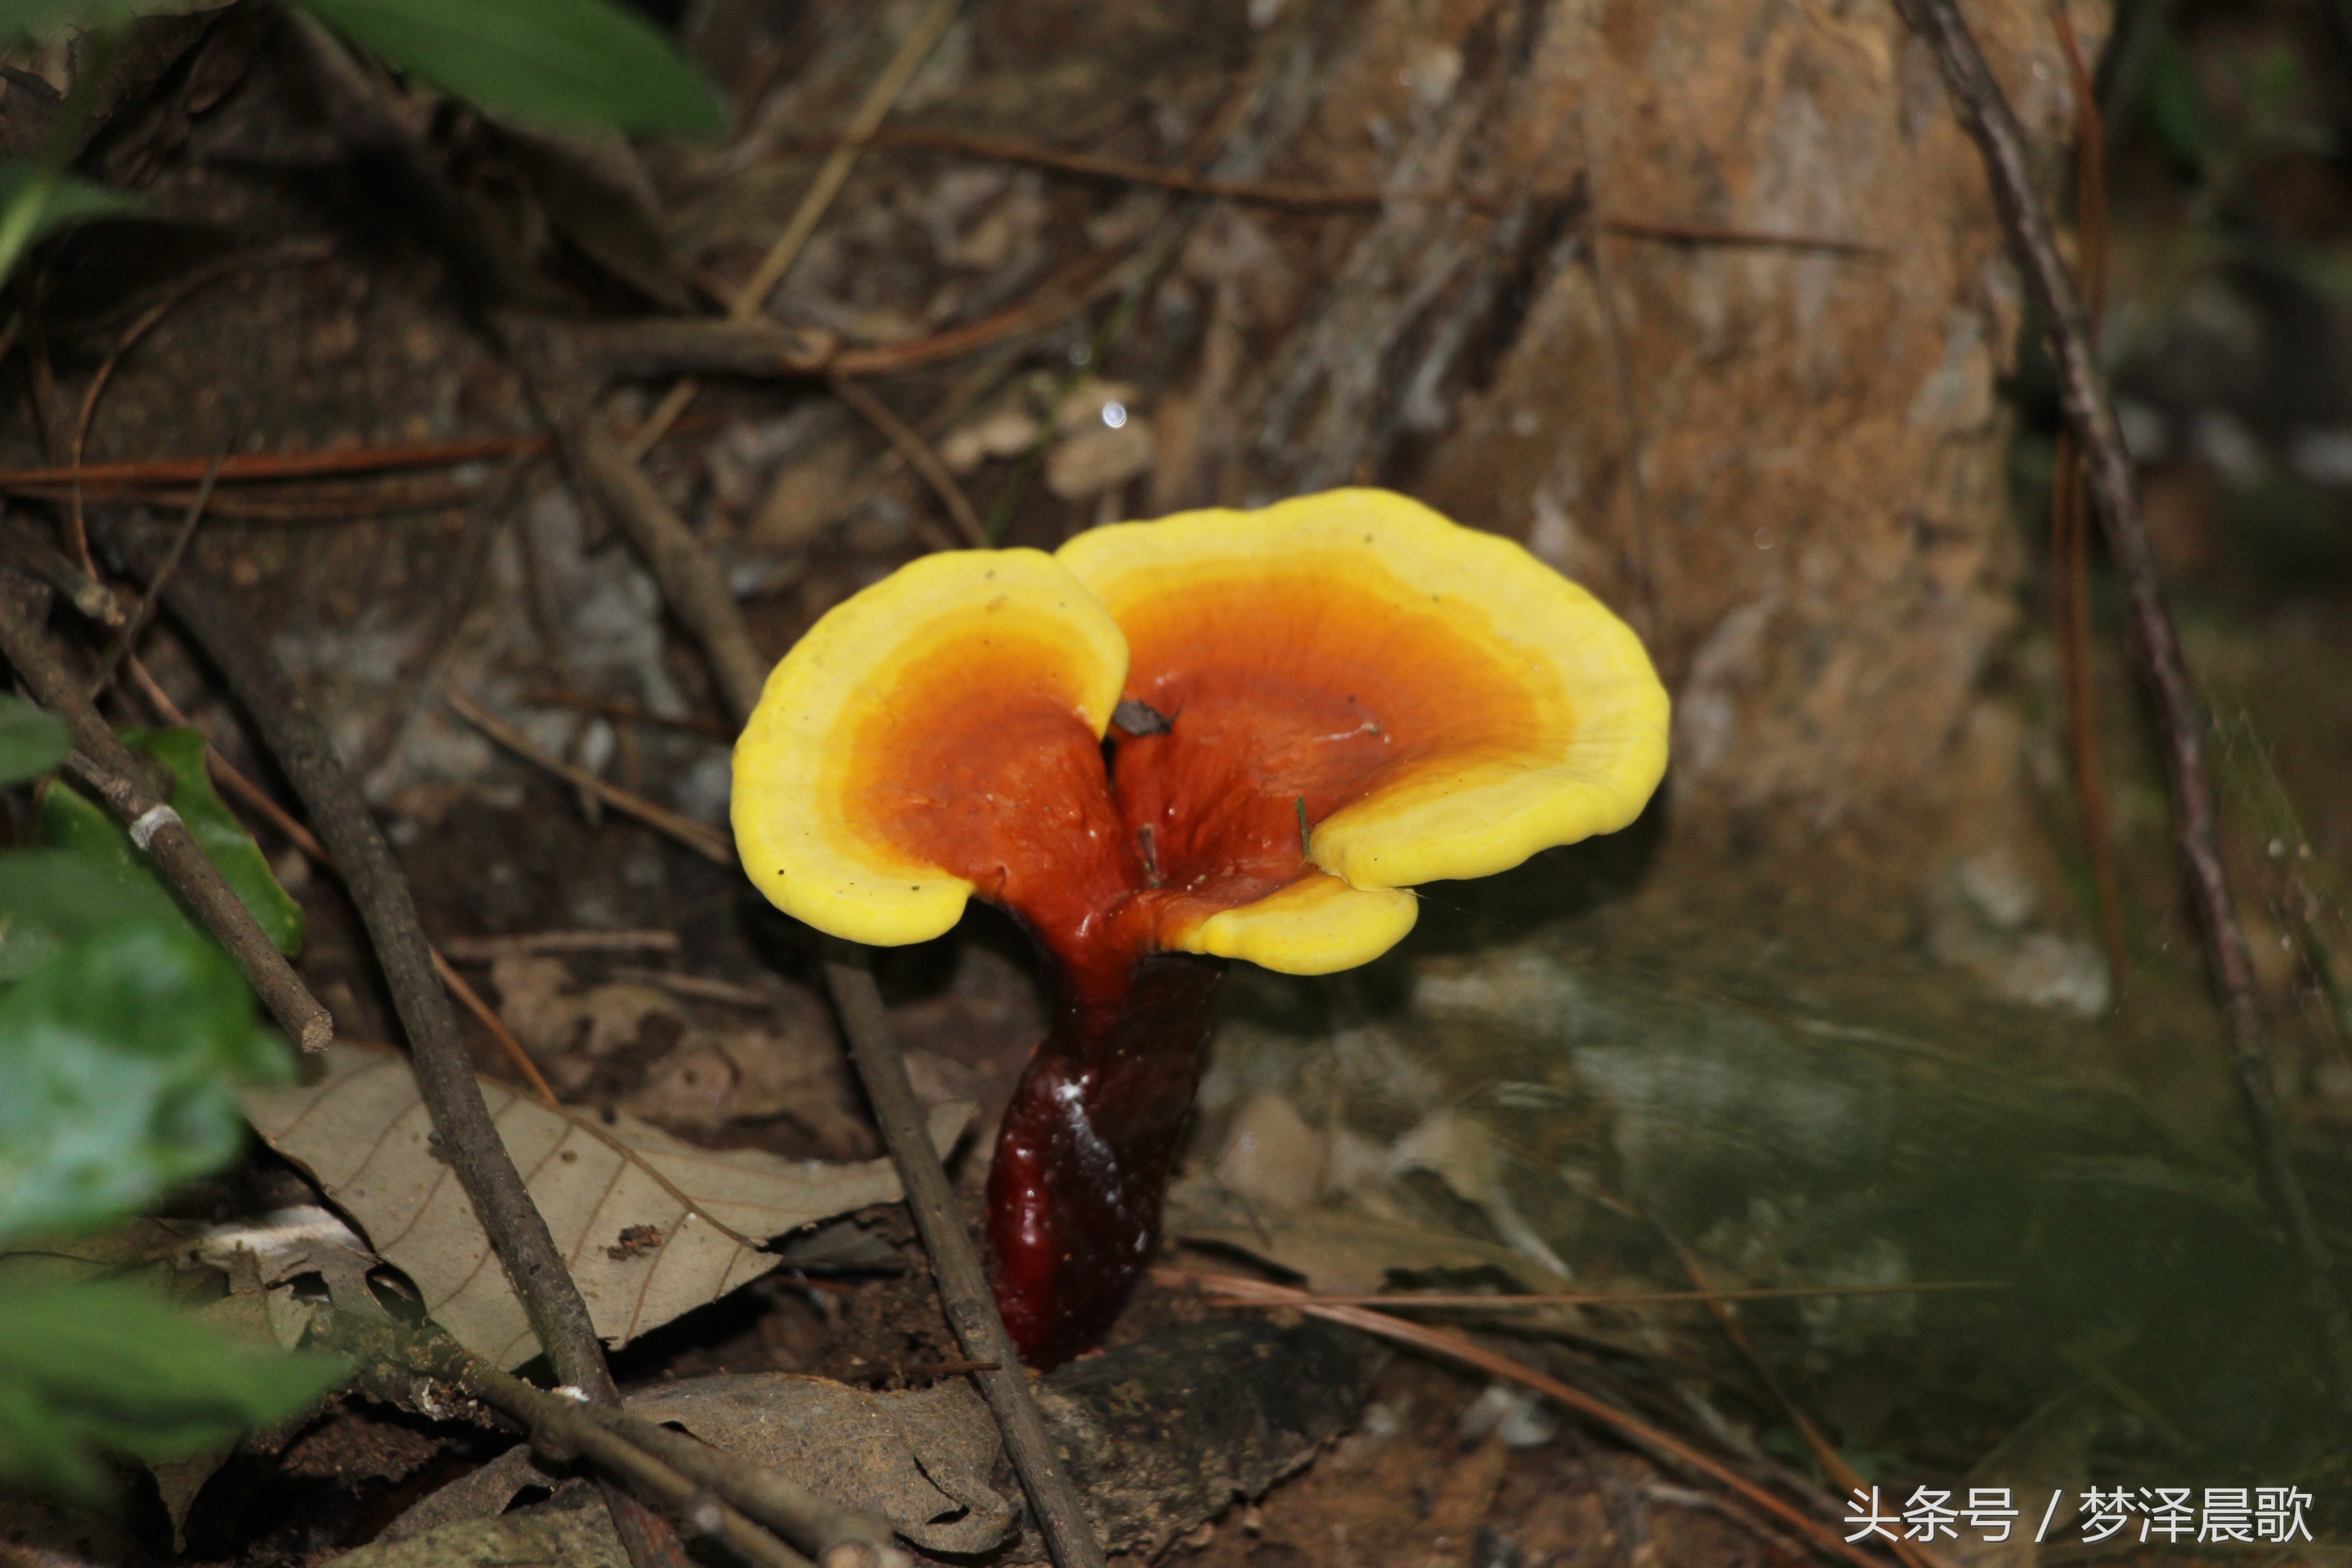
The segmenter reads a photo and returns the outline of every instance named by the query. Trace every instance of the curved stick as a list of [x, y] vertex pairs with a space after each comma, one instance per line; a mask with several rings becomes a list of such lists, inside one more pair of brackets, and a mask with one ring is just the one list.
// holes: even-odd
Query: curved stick
[[2035, 195], [2026, 137], [1954, 0], [1899, 0], [1907, 24], [1934, 47], [1969, 132], [1979, 144], [1993, 194], [2032, 300], [2044, 318], [2065, 413], [2085, 448], [2090, 483], [2127, 605], [2143, 669], [2157, 708], [2177, 815], [2177, 830], [2230, 1028], [2233, 1065], [2252, 1133], [2263, 1185], [2297, 1264], [2336, 1408], [2352, 1415], [2352, 1319], [2334, 1283], [2335, 1265], [2294, 1168], [2258, 1011], [2251, 954], [2236, 910], [2221, 845], [2213, 791], [2203, 757], [2207, 720], [2168, 605], [2142, 512], [2133, 468], [2108, 387], [2098, 367], [2083, 301]]

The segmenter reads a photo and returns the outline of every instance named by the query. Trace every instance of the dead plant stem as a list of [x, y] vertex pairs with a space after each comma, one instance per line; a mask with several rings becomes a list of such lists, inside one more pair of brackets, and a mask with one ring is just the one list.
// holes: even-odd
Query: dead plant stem
[[[2116, 1007], [2123, 1007], [2129, 966], [2121, 889], [2100, 742], [2097, 696], [2093, 678], [2089, 530], [2080, 442], [2070, 426], [2058, 435], [2053, 479], [2051, 549], [2053, 627], [2063, 666], [2066, 717], [2080, 827], [2092, 867], [2100, 931]], [[2064, 6], [2053, 0], [2051, 14], [2069, 62], [2076, 114], [2077, 266], [2089, 328], [2095, 333], [2103, 310], [2107, 257], [2104, 138], [2096, 93]]]
[[825, 973], [852, 1055], [934, 1270], [945, 1312], [967, 1360], [996, 1365], [971, 1373], [995, 1417], [1056, 1568], [1103, 1568], [1102, 1546], [1053, 1447], [1015, 1350], [1003, 1323], [976, 1247], [958, 1212], [952, 1189], [929, 1136], [864, 950], [835, 940], [827, 944]]
[[614, 809], [636, 818], [718, 865], [731, 867], [737, 863], [731, 839], [722, 833], [621, 788], [533, 744], [453, 686], [445, 689], [445, 697], [453, 710], [499, 744], [580, 789], [585, 790]]
[[665, 601], [701, 646], [730, 715], [740, 725], [756, 705], [769, 668], [751, 641], [740, 611], [718, 566], [630, 456], [618, 444], [593, 408], [584, 408], [570, 425], [566, 443], [581, 472], [629, 537], [658, 582]]
[[[365, 925], [409, 1041], [414, 1074], [438, 1140], [559, 1378], [598, 1404], [617, 1405], [618, 1394], [584, 1301], [489, 1115], [404, 878], [365, 803], [344, 772], [324, 727], [247, 621], [227, 610], [218, 589], [184, 569], [162, 586], [165, 605], [220, 673], [309, 813]], [[625, 1490], [607, 1486], [604, 1498], [636, 1568], [686, 1568], [684, 1556], [669, 1529]], [[137, 575], [155, 582], [161, 553], [127, 533], [120, 542]]]
[[[1370, 209], [1395, 204], [1436, 203], [1500, 213], [1543, 193], [1513, 192], [1507, 197], [1484, 196], [1454, 189], [1396, 191], [1374, 187], [1328, 186], [1298, 182], [1224, 179], [1090, 154], [1069, 153], [1011, 138], [928, 128], [904, 128], [879, 132], [866, 139], [865, 145], [947, 152], [1048, 169], [1084, 179], [1154, 187], [1185, 195], [1308, 211]], [[1610, 218], [1599, 226], [1622, 237], [1682, 245], [1786, 249], [1879, 259], [1887, 254], [1883, 247], [1853, 240], [1783, 233]], [[845, 135], [784, 146], [839, 147], [850, 144]]]
[[226, 442], [208, 468], [160, 565], [156, 579], [150, 583], [104, 657], [90, 682], [87, 696], [95, 704], [111, 685], [121, 661], [131, 653], [154, 609], [162, 585], [175, 570], [204, 516], [217, 479], [221, 462], [229, 444]]
[[[551, 445], [546, 436], [493, 437], [406, 447], [357, 448], [321, 452], [232, 454], [219, 460], [217, 479], [223, 483], [347, 475], [384, 469], [447, 467], [487, 458], [541, 452]], [[212, 458], [149, 460], [45, 468], [0, 469], [0, 490], [59, 488], [72, 485], [196, 484], [213, 465]]]
[[62, 719], [72, 731], [76, 751], [70, 765], [98, 793], [144, 852], [244, 971], [270, 1013], [304, 1051], [320, 1050], [333, 1037], [333, 1021], [205, 853], [181, 818], [147, 782], [147, 769], [100, 715], [39, 625], [37, 607], [46, 603], [47, 593], [12, 574], [0, 581], [0, 647], [37, 700]]
[[878, 431], [933, 491], [950, 516], [968, 547], [987, 548], [989, 537], [972, 505], [945, 465], [920, 435], [898, 417], [875, 394], [849, 378], [835, 376], [830, 384], [835, 394]]
[[[447, 953], [441, 947], [427, 947], [434, 970], [450, 994], [491, 1036], [522, 1079], [545, 1106], [637, 1168], [688, 1212], [698, 1215], [719, 1233], [746, 1248], [758, 1249], [760, 1242], [733, 1229], [707, 1210], [637, 1152], [613, 1136], [595, 1121], [562, 1103], [524, 1047], [499, 1015], [454, 966], [452, 957], [487, 960], [511, 952], [675, 950], [678, 944], [676, 933], [667, 931], [579, 931], [540, 933], [534, 937], [451, 942]], [[215, 778], [254, 808], [320, 869], [341, 880], [342, 871], [315, 836], [206, 742], [205, 760]], [[130, 672], [157, 710], [173, 722], [186, 728], [188, 720], [133, 657]]]
[[591, 1412], [597, 1407], [541, 1390], [461, 1352], [443, 1359], [456, 1363], [446, 1379], [462, 1391], [530, 1427], [534, 1446], [551, 1456], [585, 1458], [640, 1496], [648, 1498], [689, 1527], [717, 1542], [750, 1568], [813, 1568], [811, 1563], [729, 1502], [703, 1479], [688, 1475], [609, 1426]]
[[2335, 1284], [2335, 1263], [2295, 1170], [2263, 1038], [2250, 951], [2237, 913], [2221, 840], [2213, 790], [2204, 757], [2208, 721], [2167, 603], [2141, 509], [2133, 466], [2095, 350], [2083, 303], [2036, 195], [2026, 138], [1955, 0], [1900, 0], [1906, 19], [1936, 52], [1969, 130], [1980, 147], [1995, 200], [2030, 294], [2049, 336], [2065, 413], [2084, 445], [2091, 488], [2128, 608], [2137, 651], [2157, 710], [2173, 795], [2177, 831], [2229, 1026], [2232, 1065], [2249, 1121], [2262, 1184], [2301, 1279], [2336, 1409], [2352, 1415], [2352, 1319]]
[[[840, 145], [834, 149], [782, 230], [729, 307], [729, 318], [739, 322], [753, 320], [764, 312], [769, 297], [799, 256], [851, 173], [864, 146], [897, 103], [910, 80], [929, 56], [954, 16], [961, 0], [933, 0], [869, 89]], [[657, 407], [626, 443], [625, 453], [635, 463], [670, 427], [694, 398], [698, 384], [688, 377], [674, 384]]]

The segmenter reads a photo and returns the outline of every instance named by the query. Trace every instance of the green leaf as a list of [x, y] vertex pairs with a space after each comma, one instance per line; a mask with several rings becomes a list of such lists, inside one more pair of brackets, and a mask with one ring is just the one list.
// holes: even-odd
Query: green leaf
[[84, 857], [63, 850], [0, 855], [0, 921], [5, 921], [5, 944], [24, 976], [0, 995], [0, 1237], [94, 1224], [121, 1215], [231, 1159], [242, 1145], [246, 1129], [232, 1091], [236, 1083], [287, 1082], [293, 1064], [284, 1043], [256, 1026], [252, 994], [234, 963], [148, 879], [119, 880]]
[[96, 30], [111, 26], [149, 12], [185, 8], [163, 4], [144, 4], [140, 0], [0, 0], [0, 41], [17, 39], [46, 39], [68, 31]]
[[300, 952], [306, 921], [301, 907], [278, 882], [257, 844], [215, 791], [205, 761], [205, 742], [202, 732], [192, 728], [129, 730], [121, 732], [126, 743], [162, 761], [174, 777], [172, 803], [195, 840], [279, 950], [290, 957]]
[[24, 1292], [0, 1300], [0, 1480], [51, 1489], [84, 1500], [102, 1500], [110, 1486], [96, 1451], [105, 1449], [158, 1461], [186, 1457], [296, 1413], [331, 1389], [349, 1370], [341, 1357], [258, 1351], [174, 1310], [151, 1292], [122, 1284], [89, 1284]]
[[[278, 948], [290, 957], [300, 951], [306, 927], [302, 909], [278, 883], [257, 845], [214, 790], [204, 763], [205, 741], [194, 729], [128, 730], [119, 731], [125, 743], [163, 762], [173, 776], [172, 803], [197, 843]], [[44, 846], [79, 850], [107, 868], [118, 881], [140, 879], [163, 889], [167, 884], [114, 817], [60, 783], [44, 794], [34, 837]]]
[[390, 61], [491, 112], [552, 126], [715, 134], [724, 124], [717, 97], [665, 36], [647, 22], [608, 0], [304, 0], [317, 16]]
[[50, 773], [62, 763], [72, 746], [71, 732], [63, 721], [29, 702], [11, 695], [0, 694], [0, 786], [16, 784]]
[[38, 160], [0, 159], [0, 281], [7, 277], [26, 248], [49, 233], [78, 223], [133, 211], [143, 205], [138, 197], [84, 181]]

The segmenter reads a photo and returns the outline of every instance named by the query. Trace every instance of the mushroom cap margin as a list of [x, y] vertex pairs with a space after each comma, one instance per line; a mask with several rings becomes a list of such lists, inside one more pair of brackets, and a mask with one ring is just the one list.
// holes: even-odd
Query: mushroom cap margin
[[828, 934], [872, 945], [903, 945], [940, 936], [957, 922], [974, 887], [971, 882], [856, 830], [846, 808], [849, 792], [873, 784], [860, 775], [859, 730], [888, 697], [893, 675], [979, 621], [1005, 616], [1067, 651], [1076, 708], [1098, 738], [1106, 731], [1127, 672], [1127, 643], [1104, 610], [1053, 556], [1030, 549], [941, 552], [919, 558], [834, 607], [774, 666], [734, 751], [730, 813], [740, 862], [751, 880], [777, 909]]
[[1297, 975], [1320, 975], [1352, 969], [1380, 957], [1410, 931], [1418, 916], [1419, 898], [1406, 890], [1361, 890], [1329, 874], [1317, 871], [1253, 903], [1215, 912], [1187, 931], [1171, 932], [1168, 945], [1179, 951], [1248, 961], [1271, 971]]
[[1055, 555], [1116, 619], [1138, 600], [1166, 591], [1202, 566], [1315, 561], [1320, 571], [1366, 558], [1400, 602], [1432, 605], [1526, 675], [1546, 721], [1528, 749], [1514, 757], [1479, 759], [1451, 777], [1428, 771], [1340, 808], [1313, 826], [1311, 858], [1359, 890], [1392, 889], [1508, 870], [1540, 850], [1623, 828], [1641, 814], [1664, 773], [1671, 702], [1633, 630], [1591, 595], [1507, 538], [1459, 525], [1419, 502], [1392, 492], [1360, 487], [1292, 499], [1255, 511], [1211, 509], [1092, 530], [1067, 542]]

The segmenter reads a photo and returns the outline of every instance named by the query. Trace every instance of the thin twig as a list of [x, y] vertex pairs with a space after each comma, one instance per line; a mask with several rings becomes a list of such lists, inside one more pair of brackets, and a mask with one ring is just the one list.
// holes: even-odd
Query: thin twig
[[[335, 868], [324, 847], [310, 830], [228, 761], [207, 738], [205, 744], [205, 761], [213, 778], [269, 820], [274, 829], [315, 863], [333, 873]], [[196, 728], [190, 717], [168, 696], [134, 652], [126, 658], [126, 669], [148, 702], [168, 724], [185, 729]]]
[[1136, 258], [1108, 253], [1087, 256], [1038, 286], [1027, 300], [923, 339], [863, 347], [814, 346], [807, 333], [777, 322], [712, 321], [616, 323], [562, 333], [564, 347], [583, 363], [610, 374], [635, 375], [697, 373], [760, 377], [834, 375], [861, 377], [898, 372], [963, 356], [1007, 340], [1051, 329], [1099, 300], [1128, 288], [1139, 270]]
[[733, 741], [735, 730], [719, 720], [695, 715], [668, 715], [657, 713], [635, 703], [580, 692], [550, 689], [539, 689], [526, 692], [522, 700], [593, 713], [627, 722], [672, 728], [715, 739]]
[[563, 1108], [551, 1086], [519, 1040], [496, 1012], [437, 947], [430, 952], [435, 973], [454, 999], [490, 1033], [508, 1060], [546, 1108], [561, 1112]]
[[751, 643], [739, 607], [715, 563], [633, 459], [624, 450], [592, 408], [570, 421], [565, 441], [581, 473], [634, 543], [660, 586], [665, 602], [701, 646], [724, 703], [738, 724], [746, 720], [758, 701], [769, 667]]
[[678, 952], [682, 944], [677, 932], [667, 930], [584, 930], [547, 931], [496, 936], [447, 938], [438, 946], [452, 960], [462, 963], [488, 963], [504, 957], [585, 952]]
[[[480, 485], [460, 481], [425, 481], [406, 484], [354, 486], [337, 484], [277, 489], [267, 499], [228, 490], [216, 491], [208, 501], [207, 516], [277, 524], [354, 521], [372, 517], [449, 510], [473, 502], [482, 493]], [[85, 486], [88, 500], [112, 499], [156, 508], [189, 506], [195, 493], [194, 487], [122, 484]], [[10, 493], [37, 500], [65, 500], [70, 491], [65, 486], [26, 485], [13, 488]]]
[[872, 392], [849, 378], [835, 375], [829, 384], [841, 399], [875, 426], [934, 492], [951, 517], [968, 546], [985, 549], [990, 542], [980, 518], [955, 479], [920, 435], [904, 423]]
[[[327, 732], [265, 644], [244, 619], [227, 611], [216, 590], [184, 569], [163, 588], [165, 605], [225, 679], [306, 808], [362, 916], [408, 1037], [415, 1077], [441, 1145], [560, 1379], [601, 1404], [617, 1404], [618, 1394], [584, 1302], [486, 1106], [406, 883], [372, 814], [343, 771]], [[609, 1491], [606, 1500], [635, 1561], [676, 1558], [677, 1545], [633, 1499]], [[122, 541], [137, 574], [152, 580], [157, 554], [133, 537]]]
[[[434, 946], [428, 949], [434, 971], [452, 997], [473, 1015], [544, 1105], [639, 1169], [688, 1212], [699, 1216], [716, 1231], [746, 1248], [759, 1250], [762, 1243], [730, 1227], [682, 1190], [638, 1152], [616, 1139], [594, 1119], [562, 1103], [532, 1058], [495, 1010], [454, 967], [450, 953]], [[471, 939], [470, 950], [491, 959], [517, 951], [676, 950], [677, 933], [666, 931], [550, 932], [519, 939]], [[205, 758], [213, 777], [269, 819], [274, 827], [322, 870], [341, 879], [341, 870], [315, 836], [206, 742]], [[133, 657], [129, 669], [143, 692], [170, 722], [187, 728], [190, 721]], [[521, 942], [520, 948], [500, 948], [501, 941]], [[469, 941], [457, 938], [447, 945], [454, 950]]]
[[68, 538], [73, 552], [85, 570], [95, 572], [87, 540], [80, 475], [87, 442], [99, 401], [124, 356], [185, 294], [185, 289], [174, 289], [153, 304], [137, 319], [95, 370], [79, 408], [69, 448], [69, 461], [74, 476], [70, 485], [67, 520]]
[[[1612, 1308], [1661, 1305], [1711, 1305], [1721, 1302], [1855, 1297], [2007, 1289], [2012, 1288], [2004, 1281], [1943, 1281], [1897, 1284], [1769, 1288], [1675, 1291], [1507, 1294], [1424, 1292], [1391, 1292], [1355, 1295], [1316, 1293], [1314, 1299], [1325, 1304], [1369, 1306], [1388, 1310], [1531, 1310], [1564, 1306]], [[1169, 1268], [1155, 1270], [1155, 1277], [1173, 1284], [1196, 1284], [1213, 1293], [1225, 1279], [1237, 1278]]]
[[330, 258], [335, 253], [335, 242], [327, 238], [308, 238], [220, 256], [147, 289], [132, 292], [107, 307], [62, 323], [51, 323], [49, 329], [59, 340], [69, 341], [144, 315], [154, 300], [175, 294], [183, 295], [207, 282], [242, 272], [314, 263]]
[[[2071, 426], [2058, 434], [2053, 482], [2051, 542], [2053, 626], [2063, 667], [2065, 706], [2078, 815], [2093, 872], [2098, 919], [2116, 1006], [2122, 1008], [2129, 972], [2121, 887], [2110, 823], [2095, 689], [2092, 679], [2089, 530], [2080, 445]], [[2063, 5], [2053, 0], [2051, 15], [2069, 63], [2075, 105], [2078, 268], [2088, 326], [2095, 334], [2103, 310], [2107, 258], [2104, 136], [2096, 93]]]
[[[850, 174], [864, 145], [897, 103], [905, 88], [929, 56], [956, 13], [961, 0], [933, 0], [868, 91], [852, 121], [846, 136], [829, 156], [783, 229], [729, 306], [730, 320], [748, 321], [763, 313], [770, 295], [798, 257]], [[682, 414], [696, 395], [697, 384], [689, 378], [676, 384], [625, 447], [631, 462], [638, 461]]]
[[[1780, 1407], [1820, 1467], [1844, 1496], [1864, 1496], [1864, 1480], [1792, 1397], [1755, 1349], [1726, 1296], [1713, 1292], [1706, 1304], [1718, 1329]], [[1698, 1256], [1660, 1226], [1659, 1229], [1677, 1255], [1693, 1281], [1704, 1292], [1714, 1291], [1711, 1279]], [[1908, 1568], [1941, 1568], [1941, 1559], [1916, 1542], [1897, 1538], [1888, 1547]]]
[[491, 739], [520, 757], [593, 795], [614, 809], [632, 816], [719, 865], [732, 867], [737, 863], [731, 839], [719, 831], [614, 785], [529, 742], [454, 686], [445, 689], [445, 698], [452, 709]]
[[2021, 127], [1954, 0], [1901, 0], [1906, 20], [1935, 48], [1969, 132], [1981, 149], [1993, 195], [2031, 297], [2048, 332], [2066, 415], [2085, 446], [2092, 490], [2130, 612], [2136, 644], [2159, 720], [2177, 817], [2177, 828], [2230, 1029], [2233, 1068], [2251, 1126], [2262, 1183], [2297, 1264], [2336, 1409], [2352, 1415], [2352, 1317], [2334, 1285], [2335, 1264], [2296, 1174], [2263, 1036], [2250, 951], [2238, 916], [2221, 844], [2214, 795], [2203, 755], [2208, 722], [2168, 605], [2142, 512], [2133, 467], [2107, 385], [2098, 366], [2084, 306], [2034, 192], [2032, 157]]
[[540, 1390], [469, 1357], [450, 1382], [459, 1389], [530, 1426], [534, 1446], [551, 1457], [584, 1458], [693, 1530], [722, 1544], [738, 1560], [755, 1568], [814, 1568], [809, 1561], [719, 1496], [717, 1489], [684, 1473], [596, 1420], [586, 1405]]
[[768, 1530], [809, 1553], [819, 1568], [912, 1568], [913, 1557], [894, 1542], [890, 1528], [883, 1520], [835, 1503], [735, 1455], [613, 1406], [587, 1404], [535, 1387], [480, 1360], [436, 1330], [415, 1334], [387, 1326], [338, 1324], [339, 1337], [366, 1361], [438, 1381], [503, 1413], [530, 1429], [535, 1445], [553, 1457], [583, 1456], [618, 1474], [750, 1563], [809, 1568], [807, 1560], [780, 1545]]
[[163, 293], [137, 318], [94, 373], [79, 411], [70, 450], [71, 479], [69, 492], [68, 525], [71, 541], [85, 568], [95, 569], [89, 552], [83, 514], [83, 458], [97, 405], [122, 360], [169, 312], [207, 283], [247, 268], [302, 262], [322, 258], [331, 247], [313, 239], [226, 258], [194, 268], [167, 286]]
[[1425, 1326], [1362, 1307], [1322, 1303], [1307, 1292], [1238, 1276], [1214, 1277], [1225, 1294], [1251, 1297], [1258, 1305], [1290, 1308], [1435, 1353], [1528, 1387], [1609, 1426], [1661, 1458], [1700, 1471], [1797, 1531], [1819, 1548], [1862, 1568], [1886, 1568], [1884, 1563], [1715, 1458], [1606, 1402], [1452, 1331]]
[[772, 1011], [777, 1004], [776, 994], [761, 987], [732, 983], [710, 977], [617, 964], [608, 972], [613, 979], [649, 985], [682, 996], [749, 1010]]
[[699, 1217], [726, 1238], [751, 1251], [761, 1250], [763, 1243], [730, 1226], [684, 1191], [640, 1152], [622, 1142], [594, 1118], [562, 1103], [523, 1047], [496, 1011], [437, 950], [433, 954], [436, 972], [453, 997], [484, 1027], [546, 1108], [604, 1144], [625, 1163], [635, 1167], [690, 1215]]
[[[491, 458], [542, 452], [551, 446], [550, 438], [542, 435], [488, 437], [404, 447], [355, 448], [331, 452], [257, 453], [232, 455], [220, 461], [217, 478], [222, 484], [354, 474], [378, 470], [452, 466]], [[0, 490], [86, 485], [199, 483], [213, 466], [211, 458], [154, 460], [25, 469], [0, 469]]]
[[1599, 228], [1621, 237], [1686, 247], [1769, 249], [1826, 254], [1862, 259], [1885, 260], [1891, 253], [1884, 247], [1859, 241], [1793, 234], [1602, 217], [1597, 221]]
[[134, 843], [167, 878], [198, 918], [240, 965], [270, 1013], [306, 1052], [322, 1049], [333, 1037], [333, 1021], [195, 841], [182, 819], [146, 782], [145, 768], [92, 706], [35, 618], [31, 605], [44, 602], [47, 595], [13, 576], [0, 584], [0, 647], [37, 700], [68, 724], [76, 748], [74, 772], [95, 788], [129, 831]]
[[744, 1462], [717, 1447], [625, 1412], [590, 1408], [590, 1418], [726, 1499], [747, 1514], [806, 1551], [824, 1568], [910, 1568], [913, 1557], [892, 1543], [889, 1525], [837, 1505], [771, 1471]]
[[[927, 128], [906, 128], [875, 132], [866, 144], [886, 148], [940, 151], [1044, 168], [1086, 179], [1153, 187], [1187, 195], [1304, 210], [1354, 210], [1412, 203], [1455, 205], [1499, 213], [1529, 199], [1544, 200], [1544, 193], [1514, 192], [1507, 197], [1485, 196], [1452, 187], [1403, 192], [1374, 187], [1325, 186], [1307, 183], [1224, 179], [1090, 154], [1070, 153], [1010, 138]], [[1680, 245], [1789, 249], [1883, 260], [1885, 247], [1851, 240], [1790, 234], [1606, 218], [1600, 226], [1623, 237]], [[786, 149], [843, 146], [845, 136], [783, 142]]]
[[229, 445], [226, 440], [199, 486], [162, 562], [155, 580], [150, 583], [113, 643], [109, 647], [90, 682], [86, 695], [94, 704], [110, 686], [121, 660], [131, 651], [156, 605], [162, 585], [175, 570], [204, 516]]
[[47, 530], [36, 531], [21, 521], [0, 513], [0, 546], [19, 568], [29, 571], [61, 594], [78, 613], [105, 627], [119, 628], [127, 619], [110, 589], [66, 556], [47, 538]]
[[1014, 1349], [998, 1310], [976, 1247], [962, 1224], [947, 1175], [932, 1143], [863, 949], [834, 941], [828, 943], [825, 973], [856, 1065], [929, 1258], [945, 1312], [967, 1360], [997, 1363], [993, 1370], [971, 1373], [993, 1415], [1057, 1568], [1099, 1568], [1105, 1562], [1102, 1546], [1054, 1449]]

